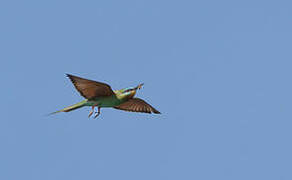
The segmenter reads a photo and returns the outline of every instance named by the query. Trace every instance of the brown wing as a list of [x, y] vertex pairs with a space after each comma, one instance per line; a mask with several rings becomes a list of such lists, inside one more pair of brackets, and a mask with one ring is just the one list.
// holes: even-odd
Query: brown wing
[[101, 97], [114, 95], [114, 93], [109, 85], [108, 85], [104, 83], [94, 81], [82, 78], [68, 74], [66, 74], [74, 85], [75, 87], [81, 95], [87, 99], [93, 99], [97, 97]]
[[129, 100], [123, 103], [118, 106], [114, 107], [114, 108], [127, 111], [138, 112], [150, 113], [161, 114], [160, 112], [147, 103], [143, 100], [138, 98], [132, 98], [134, 99], [129, 99]]

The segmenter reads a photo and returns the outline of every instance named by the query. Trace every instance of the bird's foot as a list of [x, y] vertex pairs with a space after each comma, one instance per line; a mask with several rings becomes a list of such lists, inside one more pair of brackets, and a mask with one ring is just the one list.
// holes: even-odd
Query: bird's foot
[[98, 112], [95, 112], [96, 116], [95, 114], [94, 119], [98, 117], [100, 114], [100, 107], [98, 107]]
[[89, 119], [93, 113], [93, 111], [90, 111], [89, 115], [88, 116]]
[[91, 117], [94, 112], [95, 114], [98, 113], [98, 115], [95, 115], [94, 118], [96, 118], [100, 113], [100, 107], [98, 107], [98, 112], [95, 112], [95, 107], [99, 106], [97, 105], [99, 104], [94, 104], [96, 105], [91, 106], [92, 109], [89, 114], [88, 117], [89, 119]]
[[95, 114], [94, 119], [98, 117], [100, 114], [100, 112], [95, 112]]

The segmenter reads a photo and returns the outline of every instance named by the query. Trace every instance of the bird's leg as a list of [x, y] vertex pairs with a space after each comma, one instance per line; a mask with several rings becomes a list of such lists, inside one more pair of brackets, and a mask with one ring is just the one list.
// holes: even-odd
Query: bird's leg
[[90, 112], [88, 116], [88, 118], [90, 118], [94, 111], [95, 106], [92, 106], [92, 110]]
[[100, 109], [102, 108], [98, 107], [98, 112], [94, 112], [97, 114], [93, 117], [96, 118], [100, 115]]
[[91, 117], [92, 114], [97, 112], [94, 112], [94, 108], [98, 106], [98, 104], [94, 104], [92, 107], [92, 109], [89, 114], [88, 117], [88, 118]]

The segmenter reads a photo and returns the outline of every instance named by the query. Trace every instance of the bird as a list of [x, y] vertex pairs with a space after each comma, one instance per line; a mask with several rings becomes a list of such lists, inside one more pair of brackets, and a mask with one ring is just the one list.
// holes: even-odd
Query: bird
[[[87, 106], [91, 107], [91, 110], [88, 116], [89, 119], [94, 112], [94, 119], [98, 117], [101, 113], [101, 108], [108, 108], [108, 107], [126, 111], [148, 113], [161, 114], [161, 113], [145, 101], [142, 99], [134, 97], [137, 90], [141, 89], [144, 84], [143, 83], [133, 88], [126, 88], [118, 90], [113, 90], [108, 84], [101, 82], [91, 80], [80, 77], [70, 74], [65, 74], [70, 80], [76, 89], [85, 99], [80, 102], [57, 111], [50, 114], [55, 114], [61, 112], [69, 112]], [[94, 110], [97, 106], [97, 112]]]

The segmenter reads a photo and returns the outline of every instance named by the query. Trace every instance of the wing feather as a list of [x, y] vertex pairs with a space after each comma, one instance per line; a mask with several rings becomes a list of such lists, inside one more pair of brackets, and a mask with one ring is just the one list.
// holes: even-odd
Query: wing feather
[[127, 111], [136, 112], [150, 113], [161, 114], [159, 111], [154, 108], [149, 104], [143, 100], [139, 98], [133, 98], [123, 103], [118, 106], [114, 107], [114, 108]]
[[114, 95], [114, 93], [109, 85], [107, 84], [91, 80], [86, 79], [69, 74], [67, 74], [67, 76], [71, 81], [77, 90], [81, 95], [87, 99], [94, 99], [98, 97], [101, 97]]

